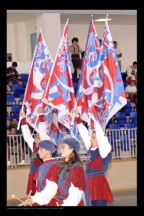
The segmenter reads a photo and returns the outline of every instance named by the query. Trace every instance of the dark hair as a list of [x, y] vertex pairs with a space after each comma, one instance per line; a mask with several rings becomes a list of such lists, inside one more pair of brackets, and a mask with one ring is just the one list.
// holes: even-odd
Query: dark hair
[[11, 122], [14, 118], [15, 119], [17, 120], [17, 119], [14, 115], [11, 119]]
[[117, 45], [117, 42], [116, 41], [112, 41], [114, 42], [112, 43]]
[[137, 64], [137, 61], [135, 61], [134, 60], [133, 65]]
[[9, 131], [10, 130], [14, 128], [17, 132], [17, 127], [12, 125], [9, 127]]
[[79, 41], [78, 38], [74, 37], [72, 40], [72, 44], [74, 41], [78, 42]]
[[12, 66], [17, 67], [17, 62], [12, 62]]
[[80, 157], [75, 151], [74, 149], [69, 156], [69, 158], [67, 162], [64, 161], [66, 160], [63, 158], [62, 159], [60, 163], [59, 164], [57, 175], [58, 176], [59, 176], [61, 172], [65, 165], [65, 163], [68, 164], [67, 165], [64, 173], [63, 174], [62, 178], [64, 179], [65, 178], [67, 174], [70, 170], [73, 164], [77, 162], [78, 160], [82, 165], [83, 163]]

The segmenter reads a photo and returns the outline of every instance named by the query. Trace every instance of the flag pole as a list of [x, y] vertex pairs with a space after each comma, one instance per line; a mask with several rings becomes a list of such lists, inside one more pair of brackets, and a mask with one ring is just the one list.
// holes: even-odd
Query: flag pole
[[[74, 119], [74, 113], [73, 111], [72, 116], [71, 125], [73, 125]], [[75, 110], [77, 105], [77, 101], [75, 99], [75, 102], [73, 110]]]
[[[17, 125], [17, 130], [19, 130], [20, 126], [21, 118], [19, 118], [18, 127]], [[22, 104], [22, 112], [23, 110], [24, 104], [23, 106]]]
[[90, 125], [91, 113], [88, 113], [89, 116], [88, 121], [88, 127]]
[[[30, 191], [27, 198], [28, 200], [30, 198], [32, 191], [31, 189]], [[27, 202], [26, 200], [24, 206], [26, 206]]]
[[22, 203], [24, 202], [24, 201], [17, 197], [13, 194], [10, 196], [16, 199]]
[[[28, 79], [27, 84], [25, 90], [24, 96], [24, 100], [23, 101], [25, 100], [25, 96], [26, 96], [28, 90], [28, 86], [30, 78], [32, 71], [32, 69], [34, 65], [34, 59], [36, 52], [37, 47], [36, 44], [37, 46], [37, 41], [36, 42], [35, 48], [32, 61], [31, 65]], [[39, 35], [41, 31], [37, 32], [37, 39], [38, 40]]]
[[[36, 119], [36, 121], [35, 121], [33, 129], [34, 129], [32, 135], [33, 135], [36, 125], [37, 122], [40, 114], [38, 112]], [[38, 106], [41, 107], [42, 103]]]
[[33, 135], [34, 134], [34, 130], [35, 130], [36, 124], [38, 120], [38, 118], [40, 114], [37, 114], [36, 121], [35, 121], [33, 129], [34, 129], [32, 134]]

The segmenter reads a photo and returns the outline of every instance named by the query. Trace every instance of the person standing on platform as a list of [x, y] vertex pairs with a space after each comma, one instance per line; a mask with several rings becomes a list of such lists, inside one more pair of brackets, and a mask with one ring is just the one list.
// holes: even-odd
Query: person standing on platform
[[121, 60], [122, 54], [121, 50], [117, 48], [118, 45], [116, 41], [113, 41], [114, 46], [116, 50], [116, 54], [118, 59], [118, 62], [120, 70], [121, 72]]
[[74, 78], [77, 83], [78, 81], [78, 73], [79, 63], [79, 59], [81, 59], [81, 54], [83, 51], [80, 46], [78, 42], [79, 42], [79, 39], [75, 37], [72, 39], [72, 44], [69, 48], [71, 53], [71, 58], [74, 70]]

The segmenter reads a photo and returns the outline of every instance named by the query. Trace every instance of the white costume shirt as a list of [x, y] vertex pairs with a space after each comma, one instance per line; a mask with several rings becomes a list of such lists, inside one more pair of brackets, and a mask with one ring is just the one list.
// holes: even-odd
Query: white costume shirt
[[[103, 131], [100, 125], [99, 124], [95, 124], [96, 131], [96, 135], [99, 146], [99, 151], [102, 158], [104, 158], [108, 155], [111, 150], [111, 144], [109, 142], [107, 137], [105, 136]], [[91, 143], [90, 141], [91, 137], [88, 133], [88, 132], [87, 128], [82, 124], [84, 123], [79, 123], [81, 124], [77, 124], [77, 127], [81, 137], [85, 145], [87, 150], [91, 147]], [[91, 148], [91, 150], [95, 150], [97, 148]]]
[[[120, 49], [116, 49], [116, 55], [118, 55], [122, 53]], [[117, 56], [119, 62], [121, 60], [121, 59], [122, 58]]]
[[69, 190], [68, 194], [69, 193], [68, 197], [64, 200], [63, 201], [62, 205], [60, 206], [78, 206], [78, 205], [81, 200], [82, 196], [84, 193], [84, 191], [80, 190], [71, 183], [71, 185], [69, 189]]
[[[129, 66], [126, 71], [127, 75], [126, 80], [130, 77], [133, 79], [131, 80], [136, 80], [137, 69], [135, 69], [131, 66]], [[131, 73], [135, 72], [134, 73], [134, 74]]]
[[134, 86], [127, 85], [129, 86], [126, 86], [125, 91], [128, 93], [136, 93], [137, 91], [137, 90], [136, 86], [132, 85]]
[[[58, 185], [54, 182], [47, 179], [46, 180], [46, 185], [42, 191], [40, 192], [36, 192], [34, 196], [31, 196], [31, 197], [33, 201], [33, 203], [35, 202], [41, 205], [45, 205], [49, 203], [51, 200], [56, 194], [57, 193]], [[50, 159], [46, 159], [49, 160], [56, 159], [54, 158], [48, 158]]]
[[[22, 132], [25, 142], [27, 143], [29, 147], [32, 151], [33, 153], [33, 147], [34, 139], [27, 124], [23, 124], [25, 125], [21, 125]], [[39, 123], [38, 132], [40, 136], [40, 139], [43, 140], [50, 140], [50, 138], [46, 131], [46, 124], [45, 122], [41, 122]]]

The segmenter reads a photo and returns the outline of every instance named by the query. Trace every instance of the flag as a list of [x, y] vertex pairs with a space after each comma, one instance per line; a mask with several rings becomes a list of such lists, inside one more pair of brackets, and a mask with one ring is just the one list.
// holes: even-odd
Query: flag
[[98, 80], [100, 81], [96, 83], [100, 86], [101, 86], [102, 83], [100, 79], [99, 80], [99, 75], [98, 70], [100, 62], [99, 63], [100, 48], [100, 44], [99, 40], [93, 21], [93, 17], [91, 16], [89, 28], [88, 33], [85, 50], [84, 55], [81, 72], [80, 78], [79, 85], [76, 97], [77, 105], [78, 112], [79, 112], [81, 117], [84, 121], [88, 123], [89, 122], [89, 118], [88, 113], [89, 108], [92, 97], [94, 85], [97, 79]]
[[71, 113], [74, 106], [75, 99], [74, 88], [72, 79], [72, 75], [70, 67], [70, 55], [68, 39], [68, 21], [67, 21], [63, 31], [62, 37], [59, 45], [54, 64], [52, 70], [51, 75], [44, 94], [43, 98], [43, 102], [57, 109], [58, 109], [58, 121], [70, 130], [71, 128], [71, 123], [72, 115]]
[[58, 110], [54, 108], [50, 113], [46, 113], [47, 109], [44, 110], [44, 113], [46, 125], [47, 132], [49, 135], [51, 139], [55, 144], [56, 146], [57, 144], [57, 149], [59, 148], [59, 144], [60, 144], [62, 137], [67, 133], [66, 129], [64, 132], [62, 125], [58, 122]]
[[[31, 69], [29, 76], [28, 81], [25, 92], [23, 103], [26, 106], [27, 110], [26, 116], [29, 123], [33, 128], [35, 127], [35, 130], [38, 131], [38, 124], [39, 122], [37, 120], [36, 128], [35, 125], [37, 117], [37, 112], [38, 108], [42, 103], [42, 99], [48, 80], [50, 76], [51, 70], [53, 65], [53, 61], [49, 51], [44, 40], [44, 38], [41, 29], [40, 29], [37, 40], [34, 53]], [[51, 108], [47, 106], [47, 110], [48, 108], [51, 112]]]
[[93, 88], [92, 99], [89, 108], [89, 112], [93, 120], [98, 122], [101, 126], [104, 131], [106, 126], [106, 125], [111, 118], [127, 103], [125, 91], [119, 66], [118, 61], [114, 47], [112, 38], [110, 30], [108, 24], [107, 19], [106, 19], [103, 36], [101, 49], [100, 60], [101, 64], [98, 71], [101, 84], [103, 84], [99, 87]]

